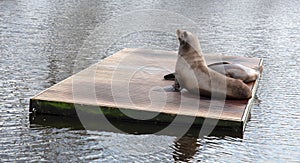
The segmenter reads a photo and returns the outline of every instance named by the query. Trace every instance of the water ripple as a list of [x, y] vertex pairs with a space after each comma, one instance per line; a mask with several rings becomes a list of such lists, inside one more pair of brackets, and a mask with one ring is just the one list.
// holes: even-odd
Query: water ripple
[[[56, 162], [66, 161], [71, 162], [171, 162], [175, 160], [179, 162], [262, 162], [266, 161], [277, 162], [300, 162], [299, 153], [300, 85], [300, 58], [299, 54], [300, 46], [299, 2], [295, 0], [285, 1], [249, 1], [245, 0], [237, 1], [209, 1], [205, 0], [197, 1], [129, 1], [65, 1], [49, 0], [37, 1], [31, 0], [25, 1], [0, 1], [0, 134], [0, 162], [25, 162], [29, 161]], [[29, 123], [28, 105], [30, 97], [73, 74], [73, 66], [77, 61], [78, 50], [96, 27], [103, 28], [101, 24], [112, 18], [123, 13], [143, 9], [158, 9], [176, 12], [198, 23], [198, 33], [204, 53], [222, 53], [228, 55], [259, 57], [264, 59], [264, 70], [257, 93], [257, 98], [252, 111], [251, 121], [247, 125], [243, 139], [226, 137], [222, 138], [213, 137], [195, 138], [188, 137], [178, 138], [168, 136], [146, 135], [134, 135], [96, 131], [74, 130], [67, 128], [57, 128], [35, 125]], [[97, 49], [89, 49], [95, 52], [88, 56], [83, 58], [84, 63], [80, 70], [124, 48], [146, 48], [170, 50], [176, 50], [177, 42], [174, 34], [155, 31], [139, 31], [123, 36], [109, 47], [105, 54], [97, 54]], [[155, 18], [150, 17], [153, 22], [166, 22], [164, 16]], [[175, 25], [166, 23], [167, 28]], [[140, 19], [148, 20], [148, 17]]]

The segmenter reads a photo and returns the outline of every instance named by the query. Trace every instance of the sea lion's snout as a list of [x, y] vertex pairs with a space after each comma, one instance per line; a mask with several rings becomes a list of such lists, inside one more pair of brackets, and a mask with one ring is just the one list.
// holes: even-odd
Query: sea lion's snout
[[177, 29], [176, 32], [178, 38], [180, 38], [180, 34], [183, 32], [179, 29]]
[[177, 29], [176, 34], [177, 32], [177, 37], [179, 41], [180, 45], [186, 45], [187, 39], [187, 32], [179, 29]]

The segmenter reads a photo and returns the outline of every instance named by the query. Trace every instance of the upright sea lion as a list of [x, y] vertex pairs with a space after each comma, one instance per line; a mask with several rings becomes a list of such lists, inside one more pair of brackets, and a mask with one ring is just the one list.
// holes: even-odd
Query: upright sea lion
[[237, 99], [247, 99], [251, 97], [252, 93], [249, 87], [241, 80], [228, 77], [217, 72], [208, 67], [204, 58], [201, 51], [200, 44], [198, 38], [191, 33], [187, 31], [177, 30], [177, 36], [180, 43], [176, 65], [175, 70], [175, 80], [174, 87], [175, 89], [184, 88], [192, 93], [209, 97], [223, 97]]
[[[210, 68], [222, 74], [232, 78], [239, 79], [246, 83], [254, 81], [259, 77], [259, 71], [261, 71], [262, 67], [254, 68], [254, 69], [240, 64], [236, 64], [228, 62], [224, 61], [226, 62], [220, 62], [214, 63], [207, 65]], [[164, 79], [169, 80], [175, 80], [175, 74], [173, 73], [171, 73], [164, 76]]]

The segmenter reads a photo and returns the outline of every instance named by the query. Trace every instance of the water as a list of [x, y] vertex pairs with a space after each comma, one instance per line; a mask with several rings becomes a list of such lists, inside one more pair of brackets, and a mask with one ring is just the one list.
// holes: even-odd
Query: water
[[[300, 54], [300, 5], [296, 0], [284, 1], [237, 0], [229, 1], [162, 1], [158, 0], [148, 1], [67, 1], [45, 0], [38, 1], [24, 0], [9, 1], [0, 1], [0, 101], [0, 162], [13, 161], [125, 161], [147, 162], [154, 161], [172, 162], [176, 160], [186, 161], [225, 162], [262, 162], [266, 161], [277, 162], [299, 162], [300, 128], [300, 74]], [[199, 36], [203, 51], [207, 53], [222, 53], [228, 55], [259, 57], [264, 59], [264, 72], [258, 88], [257, 95], [252, 111], [251, 121], [247, 125], [243, 139], [227, 137], [223, 138], [212, 137], [196, 138], [184, 137], [180, 139], [172, 136], [160, 135], [137, 135], [100, 131], [74, 130], [70, 128], [59, 128], [30, 124], [28, 110], [29, 98], [78, 71], [123, 48], [134, 47], [170, 50], [177, 50], [177, 43], [173, 29], [182, 27], [189, 28]], [[127, 22], [115, 22], [119, 18], [132, 18]], [[98, 39], [92, 44], [95, 35]], [[186, 20], [186, 25], [180, 24]], [[163, 30], [157, 30], [158, 25]], [[123, 15], [130, 12], [129, 16]], [[134, 24], [140, 25], [135, 28]]]

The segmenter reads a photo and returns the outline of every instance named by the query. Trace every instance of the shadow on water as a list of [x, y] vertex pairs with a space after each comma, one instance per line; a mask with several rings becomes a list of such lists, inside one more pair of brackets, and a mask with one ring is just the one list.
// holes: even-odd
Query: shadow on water
[[[179, 133], [177, 131], [185, 131], [184, 126], [177, 124], [164, 123], [160, 123], [149, 121], [142, 121], [124, 120], [120, 120], [111, 118], [105, 119], [99, 119], [99, 117], [91, 117], [83, 124], [78, 117], [71, 117], [59, 116], [43, 114], [36, 114], [31, 113], [29, 117], [30, 117], [30, 124], [34, 124], [59, 128], [68, 128], [76, 130], [83, 130], [87, 129], [89, 130], [104, 131], [117, 133], [136, 134], [134, 135], [147, 134], [154, 134], [172, 136], [186, 136], [193, 137], [197, 138], [207, 136], [214, 136], [221, 137], [228, 136], [233, 137], [242, 138], [242, 135], [235, 133], [230, 130], [226, 129], [215, 128], [209, 135], [200, 135], [200, 130], [202, 130], [201, 134], [202, 133], [208, 133], [202, 131], [207, 129], [201, 126], [193, 126], [189, 128], [185, 134]], [[164, 129], [172, 124], [171, 130], [164, 130]], [[105, 123], [108, 119], [110, 124]]]

